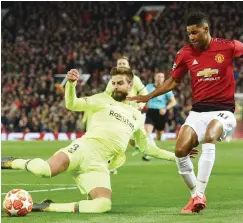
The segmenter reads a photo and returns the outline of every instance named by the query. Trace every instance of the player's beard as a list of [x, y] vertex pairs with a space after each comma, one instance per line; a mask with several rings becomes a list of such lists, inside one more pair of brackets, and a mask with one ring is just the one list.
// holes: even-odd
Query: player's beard
[[115, 100], [120, 102], [125, 100], [128, 94], [127, 92], [123, 92], [115, 90], [112, 92], [112, 93], [111, 97]]

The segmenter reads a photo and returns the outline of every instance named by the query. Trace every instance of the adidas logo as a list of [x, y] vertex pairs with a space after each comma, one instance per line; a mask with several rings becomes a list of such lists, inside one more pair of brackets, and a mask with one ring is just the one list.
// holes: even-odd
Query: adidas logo
[[193, 63], [191, 64], [193, 65], [197, 65], [199, 63], [194, 59]]

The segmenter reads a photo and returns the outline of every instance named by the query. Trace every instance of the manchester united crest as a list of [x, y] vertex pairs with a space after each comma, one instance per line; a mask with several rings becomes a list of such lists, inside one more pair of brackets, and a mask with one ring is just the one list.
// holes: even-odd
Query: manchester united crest
[[224, 60], [224, 55], [221, 54], [217, 54], [215, 57], [216, 62], [218, 63], [222, 63]]

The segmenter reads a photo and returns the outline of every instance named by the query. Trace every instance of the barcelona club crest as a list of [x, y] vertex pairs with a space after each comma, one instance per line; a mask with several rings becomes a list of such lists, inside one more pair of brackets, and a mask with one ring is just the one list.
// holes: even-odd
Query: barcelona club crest
[[224, 55], [221, 54], [217, 54], [215, 57], [216, 62], [218, 63], [222, 63], [224, 60]]

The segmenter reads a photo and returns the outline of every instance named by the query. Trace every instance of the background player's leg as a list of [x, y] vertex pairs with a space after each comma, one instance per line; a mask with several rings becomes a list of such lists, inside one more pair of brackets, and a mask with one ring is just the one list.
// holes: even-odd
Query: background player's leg
[[145, 126], [144, 127], [148, 137], [149, 137], [150, 140], [153, 145], [155, 145], [155, 142], [153, 136], [152, 138], [152, 134], [154, 127], [152, 124], [145, 124]]
[[[154, 136], [153, 138], [152, 134], [154, 127], [154, 125], [150, 124], [145, 124], [145, 130], [147, 134], [147, 136], [148, 136], [150, 140], [153, 145], [157, 145], [156, 144], [154, 140]], [[146, 155], [143, 155], [142, 159], [145, 161], [150, 161], [151, 157], [149, 155], [145, 154]]]
[[162, 134], [163, 134], [163, 130], [156, 130], [156, 138], [157, 140], [161, 140]]
[[165, 126], [168, 118], [168, 114], [160, 115], [159, 113], [157, 119], [155, 126], [156, 134], [156, 139], [158, 140], [162, 140], [162, 135], [164, 132]]
[[196, 185], [197, 180], [194, 172], [194, 168], [190, 158], [189, 154], [192, 149], [198, 145], [197, 135], [195, 131], [190, 126], [186, 125], [182, 127], [180, 131], [177, 139], [175, 153], [176, 157], [176, 161], [179, 172], [179, 173], [189, 189], [192, 195], [195, 191]]

